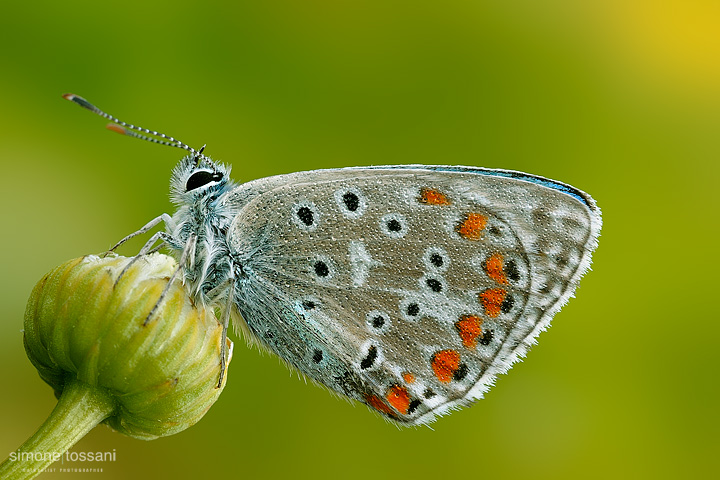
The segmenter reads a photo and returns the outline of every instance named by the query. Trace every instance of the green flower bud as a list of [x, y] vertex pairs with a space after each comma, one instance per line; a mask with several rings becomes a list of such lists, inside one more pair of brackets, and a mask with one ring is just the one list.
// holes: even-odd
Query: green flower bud
[[[24, 341], [27, 354], [43, 380], [53, 387], [59, 399], [67, 385], [82, 385], [101, 395], [112, 411], [103, 422], [124, 434], [139, 439], [151, 439], [176, 433], [196, 423], [218, 398], [224, 385], [216, 386], [220, 377], [222, 328], [212, 310], [194, 304], [179, 281], [174, 282], [158, 305], [158, 300], [177, 266], [174, 259], [159, 253], [139, 258], [119, 277], [131, 259], [112, 255], [105, 258], [89, 256], [69, 261], [47, 274], [34, 288], [26, 309]], [[148, 320], [148, 315], [157, 304], [157, 309]], [[228, 352], [232, 352], [232, 343], [228, 340]]]

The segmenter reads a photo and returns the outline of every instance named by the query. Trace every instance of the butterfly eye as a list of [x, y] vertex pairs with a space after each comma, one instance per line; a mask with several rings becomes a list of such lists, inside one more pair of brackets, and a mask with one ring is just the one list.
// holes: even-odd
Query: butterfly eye
[[216, 183], [222, 180], [223, 176], [222, 174], [214, 171], [208, 170], [200, 170], [193, 173], [188, 179], [186, 183], [186, 192], [191, 191], [206, 185], [210, 183]]

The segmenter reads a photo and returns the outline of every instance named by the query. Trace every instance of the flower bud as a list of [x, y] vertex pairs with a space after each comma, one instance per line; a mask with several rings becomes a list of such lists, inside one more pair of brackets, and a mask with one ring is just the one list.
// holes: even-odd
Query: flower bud
[[[102, 390], [115, 402], [114, 411], [104, 422], [121, 433], [136, 438], [151, 439], [176, 433], [196, 423], [217, 399], [225, 385], [216, 386], [220, 377], [222, 328], [211, 309], [194, 303], [179, 281], [174, 281], [158, 305], [159, 299], [177, 265], [174, 259], [165, 255], [151, 254], [134, 260], [129, 269], [119, 276], [132, 259], [113, 255], [108, 257], [88, 256], [66, 262], [46, 275], [34, 288], [26, 308], [24, 342], [27, 354], [43, 380], [53, 387], [59, 399], [67, 382], [78, 382]], [[232, 352], [232, 344], [228, 339], [228, 352]], [[157, 304], [157, 309], [147, 317]]]

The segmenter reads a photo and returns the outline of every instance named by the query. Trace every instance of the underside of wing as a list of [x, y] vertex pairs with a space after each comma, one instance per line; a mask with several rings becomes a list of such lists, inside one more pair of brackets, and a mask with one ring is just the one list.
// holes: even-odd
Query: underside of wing
[[514, 172], [458, 167], [420, 167], [415, 166], [324, 170], [276, 177], [247, 184], [247, 190], [237, 194], [248, 200], [230, 230], [230, 246], [239, 269], [236, 305], [253, 335], [295, 368], [327, 387], [364, 403], [400, 423], [413, 425], [432, 421], [435, 416], [482, 397], [498, 373], [504, 373], [527, 349], [573, 292], [582, 274], [587, 270], [601, 225], [599, 212], [590, 196], [565, 184]]

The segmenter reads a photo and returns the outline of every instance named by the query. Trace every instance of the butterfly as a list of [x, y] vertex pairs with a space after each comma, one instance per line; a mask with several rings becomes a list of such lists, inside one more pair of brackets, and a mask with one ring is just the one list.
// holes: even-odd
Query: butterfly
[[272, 351], [292, 367], [318, 383], [360, 402], [401, 425], [420, 425], [482, 397], [496, 379], [522, 357], [572, 294], [589, 266], [602, 225], [600, 209], [589, 195], [564, 183], [516, 171], [457, 166], [398, 165], [317, 170], [275, 176], [239, 184], [230, 179], [230, 168], [169, 136], [120, 121], [76, 95], [66, 93], [65, 98], [114, 122], [108, 127], [121, 133], [189, 151], [171, 173], [171, 197], [178, 210], [171, 216], [164, 213], [118, 243], [147, 232], [163, 222], [166, 230], [155, 233], [140, 251], [140, 256], [165, 245], [178, 257], [180, 277], [195, 300], [220, 309], [225, 331], [230, 321], [253, 341]]

